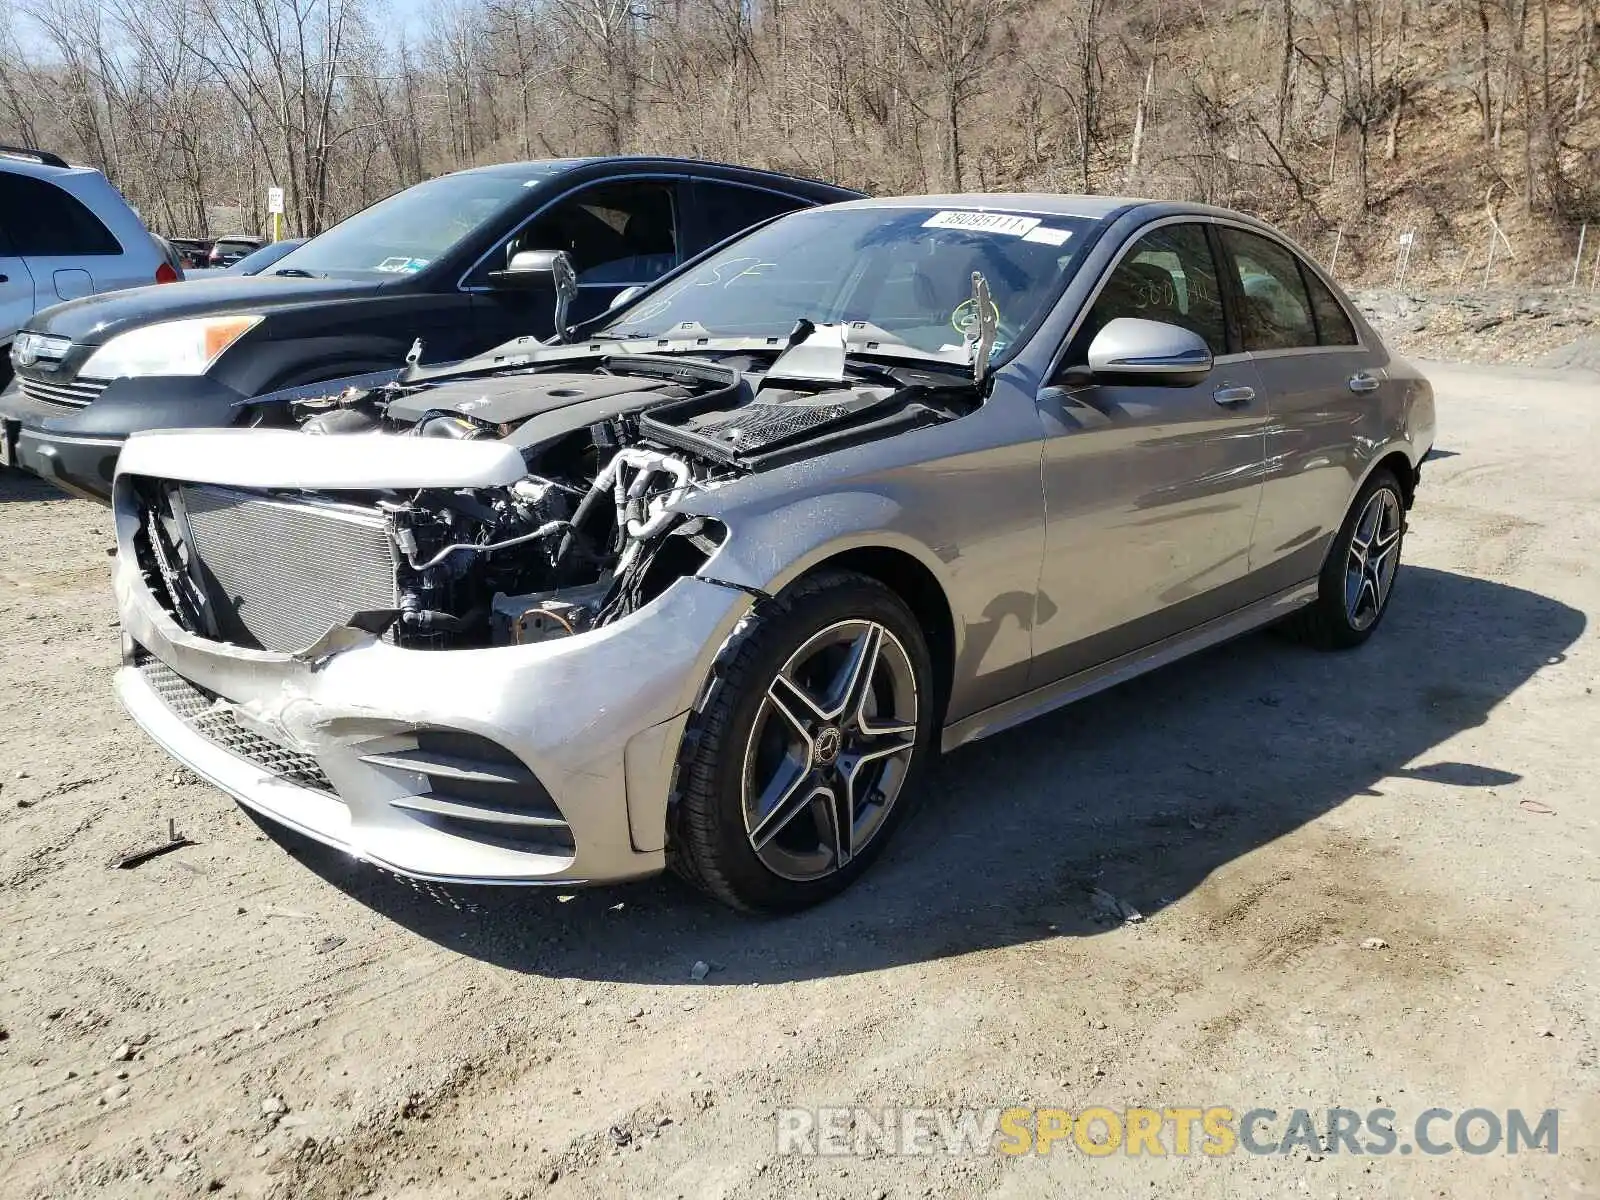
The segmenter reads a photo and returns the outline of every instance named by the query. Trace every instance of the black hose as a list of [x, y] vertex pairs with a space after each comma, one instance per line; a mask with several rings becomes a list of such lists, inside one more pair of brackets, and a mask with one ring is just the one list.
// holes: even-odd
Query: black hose
[[553, 572], [559, 585], [566, 582], [570, 558], [577, 544], [579, 532], [586, 522], [593, 517], [595, 509], [604, 501], [611, 501], [610, 490], [592, 487], [580, 502], [572, 517], [553, 558]]

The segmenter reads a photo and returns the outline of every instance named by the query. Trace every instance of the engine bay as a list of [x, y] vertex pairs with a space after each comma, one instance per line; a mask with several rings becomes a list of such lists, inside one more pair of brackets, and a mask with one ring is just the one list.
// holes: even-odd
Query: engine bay
[[[727, 533], [720, 523], [686, 513], [679, 507], [688, 497], [737, 478], [845, 446], [960, 417], [980, 401], [971, 379], [940, 371], [870, 365], [846, 379], [773, 378], [769, 360], [747, 355], [722, 359], [643, 355], [596, 355], [589, 361], [407, 381], [294, 399], [289, 412], [303, 434], [312, 436], [492, 439], [516, 448], [529, 472], [510, 486], [270, 495], [272, 502], [335, 502], [380, 516], [392, 549], [393, 606], [350, 614], [352, 622], [404, 647], [423, 649], [518, 644], [574, 635], [618, 620], [705, 564]], [[253, 629], [245, 608], [282, 610], [293, 595], [263, 602], [231, 594], [249, 586], [223, 581], [192, 538], [178, 485], [139, 479], [145, 518], [138, 543], [146, 579], [171, 613], [190, 631], [257, 648], [299, 650], [302, 646], [272, 645], [305, 635]]]

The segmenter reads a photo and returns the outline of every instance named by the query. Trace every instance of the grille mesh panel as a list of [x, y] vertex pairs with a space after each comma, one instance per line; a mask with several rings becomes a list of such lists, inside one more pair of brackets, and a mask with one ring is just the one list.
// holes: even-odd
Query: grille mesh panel
[[217, 696], [185, 679], [148, 653], [141, 651], [136, 660], [138, 669], [162, 701], [181, 719], [203, 737], [274, 776], [296, 785], [335, 796], [333, 786], [314, 758], [282, 747], [238, 724], [231, 711], [215, 706]]
[[185, 484], [179, 491], [188, 518], [193, 550], [216, 586], [225, 637], [278, 652], [302, 650], [359, 611], [396, 609], [395, 553], [382, 516], [372, 511], [282, 500], [216, 487]]
[[719, 419], [697, 426], [696, 432], [723, 440], [741, 450], [751, 450], [784, 441], [824, 425], [838, 421], [847, 415], [849, 410], [836, 405], [810, 407], [794, 405], [752, 402]]

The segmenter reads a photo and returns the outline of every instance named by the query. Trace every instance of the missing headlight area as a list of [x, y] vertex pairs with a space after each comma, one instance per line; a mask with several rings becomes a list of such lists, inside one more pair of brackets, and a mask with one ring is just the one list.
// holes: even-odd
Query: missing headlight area
[[933, 372], [878, 367], [812, 383], [753, 370], [758, 358], [727, 362], [597, 354], [585, 372], [569, 366], [394, 384], [293, 401], [292, 412], [305, 435], [351, 438], [354, 462], [366, 437], [497, 441], [516, 448], [528, 473], [507, 486], [318, 491], [250, 488], [138, 477], [134, 482], [142, 517], [135, 548], [149, 588], [180, 626], [202, 637], [248, 648], [303, 653], [344, 626], [417, 650], [519, 644], [573, 636], [607, 625], [648, 604], [675, 580], [700, 570], [727, 536], [720, 522], [693, 514], [693, 496], [730, 480], [833, 448], [956, 417], [976, 404], [970, 381]]
[[618, 450], [589, 488], [531, 476], [507, 488], [444, 489], [322, 497], [152, 481], [142, 488], [143, 522], [135, 546], [152, 592], [178, 623], [193, 634], [249, 648], [299, 653], [339, 626], [354, 626], [404, 647], [437, 649], [531, 642], [566, 636], [608, 623], [650, 601], [674, 579], [700, 567], [722, 540], [720, 524], [666, 513], [666, 502], [695, 483], [685, 464], [670, 457]]

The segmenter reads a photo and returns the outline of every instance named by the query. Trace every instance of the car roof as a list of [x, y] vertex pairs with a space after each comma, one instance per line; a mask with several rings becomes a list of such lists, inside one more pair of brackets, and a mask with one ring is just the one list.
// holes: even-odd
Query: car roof
[[860, 190], [802, 176], [739, 164], [684, 157], [645, 155], [618, 155], [560, 159], [529, 160], [467, 168], [454, 174], [476, 173], [515, 176], [534, 171], [551, 178], [577, 169], [607, 166], [622, 169], [676, 169], [691, 173], [721, 174], [725, 172], [738, 176], [801, 184], [859, 196]]
[[102, 176], [102, 172], [93, 167], [69, 165], [64, 167], [47, 162], [41, 162], [21, 154], [0, 151], [0, 170], [44, 179], [57, 180], [68, 177]]
[[915, 208], [1011, 211], [1102, 219], [1139, 202], [1112, 197], [1052, 194], [1048, 193], [962, 193], [875, 197], [844, 202], [836, 207], [875, 208]]
[[958, 209], [980, 211], [1018, 212], [1052, 216], [1076, 216], [1094, 220], [1107, 220], [1130, 213], [1151, 217], [1178, 215], [1225, 217], [1261, 225], [1262, 221], [1247, 214], [1199, 203], [1130, 197], [1049, 193], [963, 193], [880, 197], [871, 197], [843, 202], [832, 206], [836, 208], [901, 208]]

